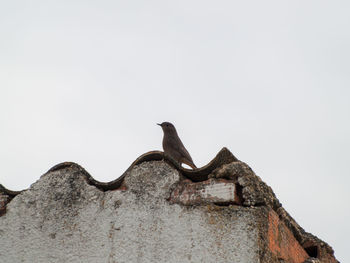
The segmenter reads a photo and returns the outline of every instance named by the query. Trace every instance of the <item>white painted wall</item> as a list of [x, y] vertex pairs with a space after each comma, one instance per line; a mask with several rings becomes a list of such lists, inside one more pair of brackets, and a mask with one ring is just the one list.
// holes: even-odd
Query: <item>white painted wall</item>
[[[208, 206], [181, 206], [177, 204], [171, 204], [165, 199], [169, 197], [171, 186], [179, 180], [178, 172], [163, 162], [148, 162], [135, 167], [124, 181], [129, 190], [123, 191], [119, 190], [103, 192], [92, 186], [87, 184], [83, 176], [73, 169], [60, 170], [44, 175], [28, 190], [14, 198], [8, 205], [6, 214], [0, 218], [0, 257], [2, 263], [27, 262], [47, 263], [52, 262], [129, 262], [223, 262], [233, 262], [237, 263], [258, 262], [258, 245], [254, 214], [247, 208], [231, 206], [213, 209]], [[209, 186], [205, 195], [217, 193], [216, 187]]]

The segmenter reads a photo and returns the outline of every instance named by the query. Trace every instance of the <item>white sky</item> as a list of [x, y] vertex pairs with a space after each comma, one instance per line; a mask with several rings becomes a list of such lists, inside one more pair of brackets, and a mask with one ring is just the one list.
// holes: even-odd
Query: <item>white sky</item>
[[0, 183], [13, 190], [27, 188], [52, 166], [63, 161], [74, 161], [83, 166], [96, 180], [109, 181], [119, 177], [138, 156], [148, 151], [161, 149], [162, 132], [156, 122], [169, 121], [174, 123], [181, 138], [197, 166], [206, 165], [224, 145], [241, 160], [247, 162], [260, 177], [272, 187], [282, 204], [303, 228], [325, 240], [334, 248], [338, 261], [349, 262], [350, 211], [349, 207], [350, 159], [350, 1], [344, 1], [164, 1], [18, 1], [0, 1]]

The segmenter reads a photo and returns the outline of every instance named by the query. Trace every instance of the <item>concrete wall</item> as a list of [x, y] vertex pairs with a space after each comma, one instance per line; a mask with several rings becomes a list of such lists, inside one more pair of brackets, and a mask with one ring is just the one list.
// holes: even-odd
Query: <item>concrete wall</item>
[[203, 182], [193, 183], [180, 175], [178, 171], [163, 161], [150, 161], [135, 166], [126, 174], [123, 184], [119, 189], [111, 191], [103, 191], [90, 184], [80, 167], [74, 166], [50, 172], [44, 175], [27, 190], [17, 195], [7, 204], [6, 211], [0, 218], [0, 263], [27, 262], [178, 262], [222, 262], [247, 263], [282, 262], [303, 263], [309, 256], [301, 245], [295, 238], [293, 233], [272, 208], [264, 205], [258, 206], [242, 206], [242, 191], [234, 181], [221, 178], [213, 178]]
[[125, 180], [128, 191], [119, 190], [103, 192], [87, 184], [83, 177], [73, 171], [62, 170], [46, 174], [28, 190], [14, 198], [8, 205], [6, 214], [0, 220], [1, 244], [0, 248], [1, 262], [159, 262], [258, 262], [257, 230], [254, 225], [255, 219], [254, 212], [236, 207], [226, 208], [227, 211], [215, 211], [206, 206], [186, 207], [175, 204], [170, 205], [166, 199], [170, 196], [170, 187], [179, 180], [179, 173], [163, 162], [150, 162], [136, 166]]

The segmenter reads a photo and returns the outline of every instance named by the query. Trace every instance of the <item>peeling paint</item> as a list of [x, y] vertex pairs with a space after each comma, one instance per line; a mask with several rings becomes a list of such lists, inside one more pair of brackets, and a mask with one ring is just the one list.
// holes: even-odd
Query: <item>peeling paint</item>
[[223, 202], [231, 202], [235, 201], [235, 185], [232, 183], [216, 183], [204, 186], [204, 189], [200, 191], [201, 197], [202, 199], [206, 199], [215, 198], [222, 201]]

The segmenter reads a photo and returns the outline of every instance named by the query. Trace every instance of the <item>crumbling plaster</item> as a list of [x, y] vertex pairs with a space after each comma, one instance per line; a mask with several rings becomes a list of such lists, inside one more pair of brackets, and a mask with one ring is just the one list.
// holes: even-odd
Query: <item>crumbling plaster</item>
[[230, 206], [223, 211], [204, 206], [187, 207], [167, 202], [170, 195], [171, 186], [179, 181], [179, 172], [164, 162], [157, 161], [138, 164], [125, 178], [126, 190], [102, 191], [88, 184], [78, 171], [66, 169], [56, 171], [46, 174], [28, 190], [19, 195], [8, 204], [6, 216], [1, 217], [0, 226], [1, 240], [0, 253], [3, 262], [45, 262], [213, 262], [214, 258], [216, 262], [259, 262], [255, 211], [247, 208]]
[[139, 157], [122, 176], [111, 182], [106, 183], [98, 182], [80, 166], [74, 163], [61, 163], [52, 168], [27, 190], [17, 192], [11, 191], [0, 185], [0, 262], [213, 262], [302, 263], [307, 262], [336, 263], [333, 250], [329, 245], [301, 228], [282, 206], [272, 191], [253, 171], [248, 165], [238, 160], [224, 147], [209, 164], [196, 170], [188, 170], [181, 167], [171, 159], [156, 151], [147, 153]]

